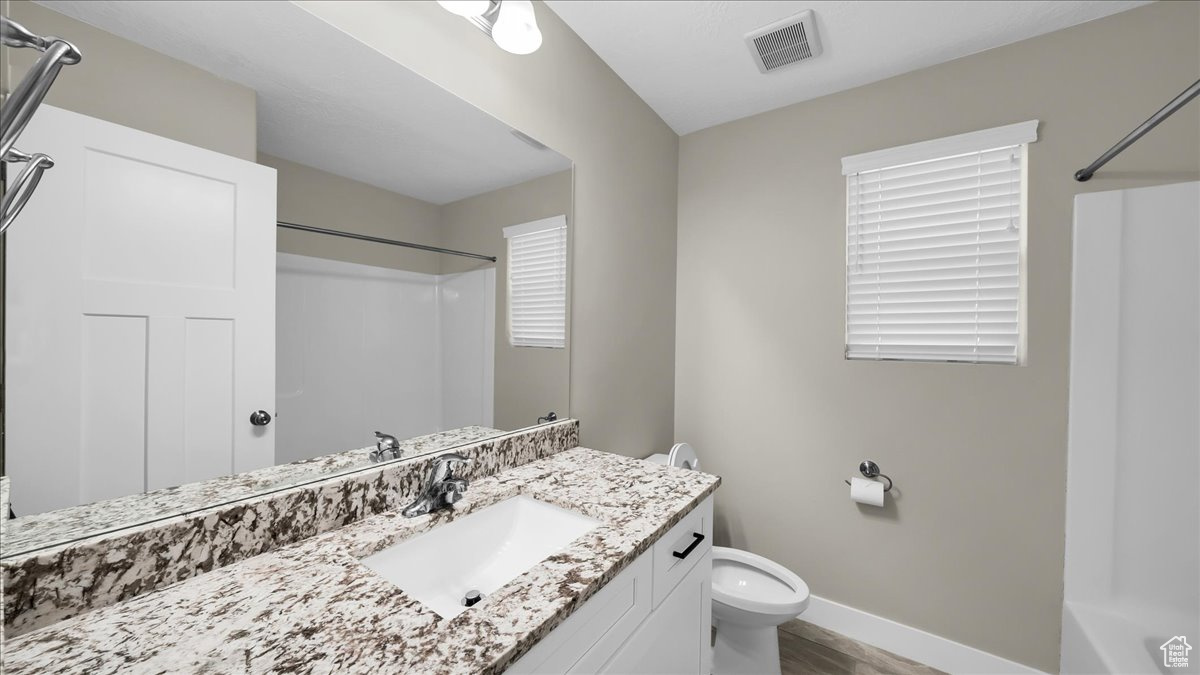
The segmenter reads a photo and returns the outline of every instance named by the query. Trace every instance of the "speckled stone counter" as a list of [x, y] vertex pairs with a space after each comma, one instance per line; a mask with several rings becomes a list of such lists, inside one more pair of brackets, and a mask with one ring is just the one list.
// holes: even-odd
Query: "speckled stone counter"
[[[344, 526], [367, 517], [402, 507], [414, 497], [429, 471], [433, 453], [381, 463], [196, 511], [188, 514], [156, 520], [32, 552], [10, 556], [6, 537], [0, 571], [2, 580], [4, 635], [10, 638], [95, 609], [99, 609]], [[467, 479], [476, 480], [578, 446], [578, 421], [564, 420], [457, 447], [455, 451], [476, 460], [462, 472]]]
[[9, 520], [9, 478], [6, 476], [0, 476], [0, 538], [3, 538], [7, 532]]
[[[314, 479], [371, 464], [368, 455], [375, 447], [371, 446], [193, 483], [44, 513], [26, 515], [7, 522], [4, 534], [5, 554], [33, 550], [142, 523], [151, 520], [194, 511], [254, 495], [266, 490]], [[413, 457], [466, 444], [508, 433], [501, 430], [478, 426], [469, 426], [406, 439], [400, 442], [401, 458]]]
[[[4, 659], [7, 673], [406, 673], [490, 673], [504, 670], [652, 544], [720, 485], [717, 477], [577, 447], [476, 481], [455, 509], [409, 520], [393, 510], [118, 604], [36, 630], [9, 641]], [[520, 493], [594, 517], [602, 524], [453, 619], [444, 619], [359, 563], [360, 559], [438, 525]]]

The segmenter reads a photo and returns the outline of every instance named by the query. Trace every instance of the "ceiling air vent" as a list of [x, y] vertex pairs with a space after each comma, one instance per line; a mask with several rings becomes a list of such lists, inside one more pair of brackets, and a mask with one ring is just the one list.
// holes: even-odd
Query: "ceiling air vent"
[[767, 73], [797, 62], [818, 56], [822, 50], [812, 10], [806, 10], [800, 13], [755, 30], [746, 35], [746, 41], [753, 55], [760, 72]]

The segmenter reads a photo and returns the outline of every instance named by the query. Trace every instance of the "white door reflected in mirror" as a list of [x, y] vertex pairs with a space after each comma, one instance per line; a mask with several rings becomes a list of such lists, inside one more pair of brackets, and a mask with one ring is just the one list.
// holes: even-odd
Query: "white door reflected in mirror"
[[275, 352], [275, 172], [266, 167], [61, 109], [43, 105], [23, 135], [59, 160], [52, 180], [45, 180], [24, 213], [25, 226], [7, 234], [6, 413], [6, 470], [12, 481], [12, 504], [23, 513], [43, 512], [270, 466], [275, 462], [273, 427], [254, 427], [249, 414], [263, 407], [274, 408]]

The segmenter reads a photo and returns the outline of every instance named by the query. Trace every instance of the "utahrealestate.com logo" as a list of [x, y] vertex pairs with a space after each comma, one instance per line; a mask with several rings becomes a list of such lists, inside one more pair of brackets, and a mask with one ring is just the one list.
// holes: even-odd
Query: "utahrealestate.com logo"
[[1160, 647], [1163, 653], [1163, 662], [1165, 667], [1170, 668], [1189, 668], [1189, 658], [1188, 654], [1192, 648], [1185, 636], [1174, 636]]

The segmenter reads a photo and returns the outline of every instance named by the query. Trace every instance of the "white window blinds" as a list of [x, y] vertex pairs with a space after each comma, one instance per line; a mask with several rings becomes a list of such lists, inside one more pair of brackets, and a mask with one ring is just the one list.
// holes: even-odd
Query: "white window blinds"
[[566, 294], [567, 236], [565, 215], [504, 228], [503, 233], [508, 245], [508, 320], [510, 345], [530, 347], [564, 348], [566, 340]]
[[847, 182], [846, 357], [850, 359], [899, 360], [1016, 364], [1021, 349], [1022, 247], [1025, 179], [1024, 144], [1036, 139], [1036, 121], [843, 159]]

